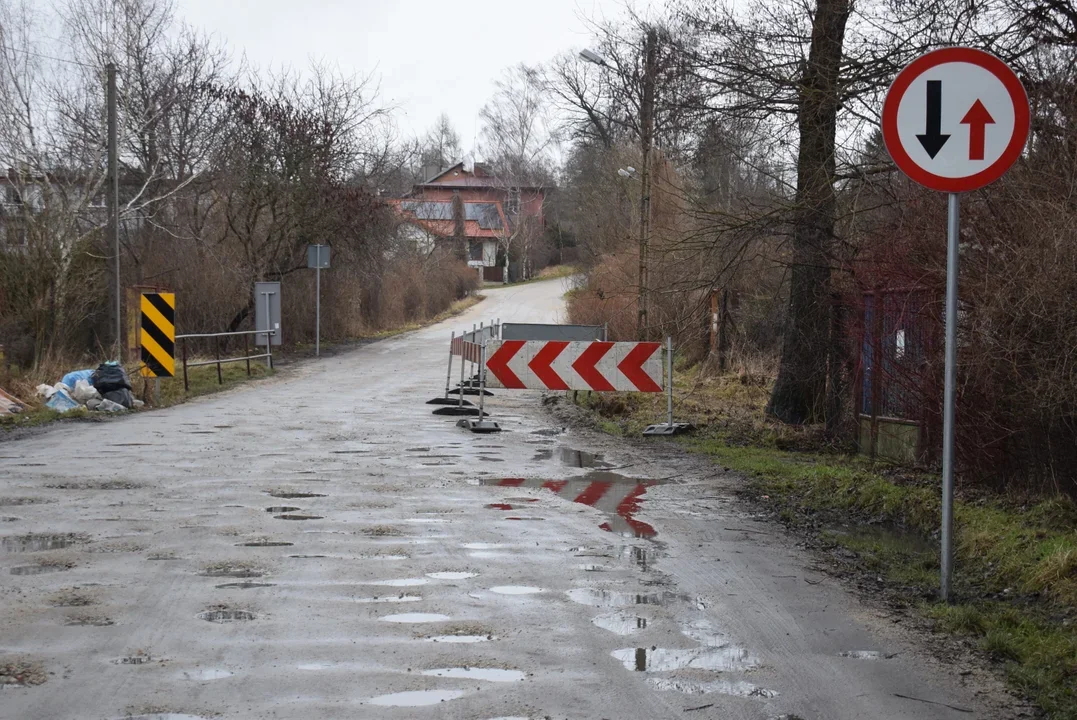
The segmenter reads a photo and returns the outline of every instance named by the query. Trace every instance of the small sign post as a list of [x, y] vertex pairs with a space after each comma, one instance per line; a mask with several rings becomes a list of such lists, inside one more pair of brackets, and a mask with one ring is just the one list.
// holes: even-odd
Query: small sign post
[[320, 356], [320, 269], [330, 267], [330, 246], [315, 244], [307, 247], [308, 268], [316, 269], [316, 356]]
[[960, 214], [960, 193], [976, 190], [998, 180], [1023, 152], [1030, 126], [1030, 110], [1026, 92], [1013, 70], [991, 54], [973, 48], [953, 47], [932, 51], [914, 60], [897, 75], [886, 96], [882, 116], [884, 142], [897, 167], [913, 180], [927, 188], [948, 193], [947, 254], [947, 279], [945, 309], [945, 370], [943, 423], [941, 565], [940, 595], [943, 601], [950, 601], [953, 564], [953, 485]]

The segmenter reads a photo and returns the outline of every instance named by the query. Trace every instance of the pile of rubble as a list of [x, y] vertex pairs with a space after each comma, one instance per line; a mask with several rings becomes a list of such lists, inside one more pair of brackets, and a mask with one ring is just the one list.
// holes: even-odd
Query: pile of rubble
[[46, 399], [46, 406], [59, 412], [64, 413], [82, 407], [93, 411], [116, 412], [142, 407], [143, 403], [132, 395], [130, 379], [123, 367], [114, 361], [100, 364], [97, 369], [74, 370], [66, 375], [54, 387], [44, 384], [37, 386], [37, 393]]

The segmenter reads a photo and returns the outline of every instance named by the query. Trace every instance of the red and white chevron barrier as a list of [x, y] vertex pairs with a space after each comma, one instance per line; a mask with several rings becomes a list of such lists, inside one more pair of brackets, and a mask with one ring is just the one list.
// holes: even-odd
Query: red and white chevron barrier
[[[549, 480], [514, 478], [506, 478], [492, 483], [502, 487], [520, 487], [545, 488], [567, 499], [599, 509], [611, 516], [611, 520], [599, 525], [602, 529], [625, 536], [650, 537], [655, 535], [655, 530], [650, 524], [634, 519], [650, 482], [627, 483], [602, 481], [572, 480]], [[495, 504], [491, 507], [507, 510], [514, 509], [510, 504]]]
[[514, 389], [659, 392], [663, 390], [664, 377], [661, 360], [661, 344], [652, 342], [612, 342], [492, 340], [487, 343], [487, 386]]

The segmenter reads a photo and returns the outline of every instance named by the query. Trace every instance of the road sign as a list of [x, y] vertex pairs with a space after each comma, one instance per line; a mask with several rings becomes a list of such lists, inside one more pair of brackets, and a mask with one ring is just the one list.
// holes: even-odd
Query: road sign
[[521, 323], [504, 323], [502, 327], [501, 338], [508, 340], [542, 340], [583, 341], [606, 340], [606, 330], [604, 326]]
[[882, 116], [883, 140], [896, 165], [913, 180], [931, 189], [947, 192], [968, 192], [982, 187], [1000, 178], [1022, 153], [1029, 132], [1030, 114], [1028, 100], [1023, 86], [1013, 70], [995, 56], [977, 49], [956, 47], [941, 49], [925, 54], [908, 65], [898, 74], [886, 96]]
[[[255, 344], [262, 344], [281, 345], [282, 341], [281, 322], [281, 297], [280, 282], [256, 282], [254, 291], [255, 311]], [[267, 327], [271, 332], [267, 333]]]
[[330, 246], [326, 245], [307, 245], [307, 260], [309, 269], [328, 269], [330, 266]]
[[488, 386], [516, 389], [660, 392], [663, 388], [663, 372], [661, 362], [660, 343], [638, 342], [597, 342], [495, 340], [487, 343]]
[[175, 366], [175, 300], [174, 293], [142, 293], [141, 298], [141, 326], [140, 338], [142, 365], [139, 372], [145, 377], [173, 377]]

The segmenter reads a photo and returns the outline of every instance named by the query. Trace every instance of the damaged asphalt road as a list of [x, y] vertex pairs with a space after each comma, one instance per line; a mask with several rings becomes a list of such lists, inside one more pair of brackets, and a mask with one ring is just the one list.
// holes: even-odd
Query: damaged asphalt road
[[490, 291], [488, 300], [449, 323], [292, 368], [272, 379], [161, 411], [91, 425], [73, 424], [0, 447], [0, 718], [19, 720], [154, 718], [688, 718], [820, 720], [1010, 717], [1002, 693], [930, 658], [882, 616], [861, 606], [770, 525], [747, 516], [732, 498], [734, 481], [662, 441], [644, 445], [557, 426], [533, 393], [497, 392], [487, 407], [506, 430], [498, 435], [471, 435], [424, 403], [443, 389], [449, 332], [492, 317], [523, 322], [560, 320], [562, 281]]

